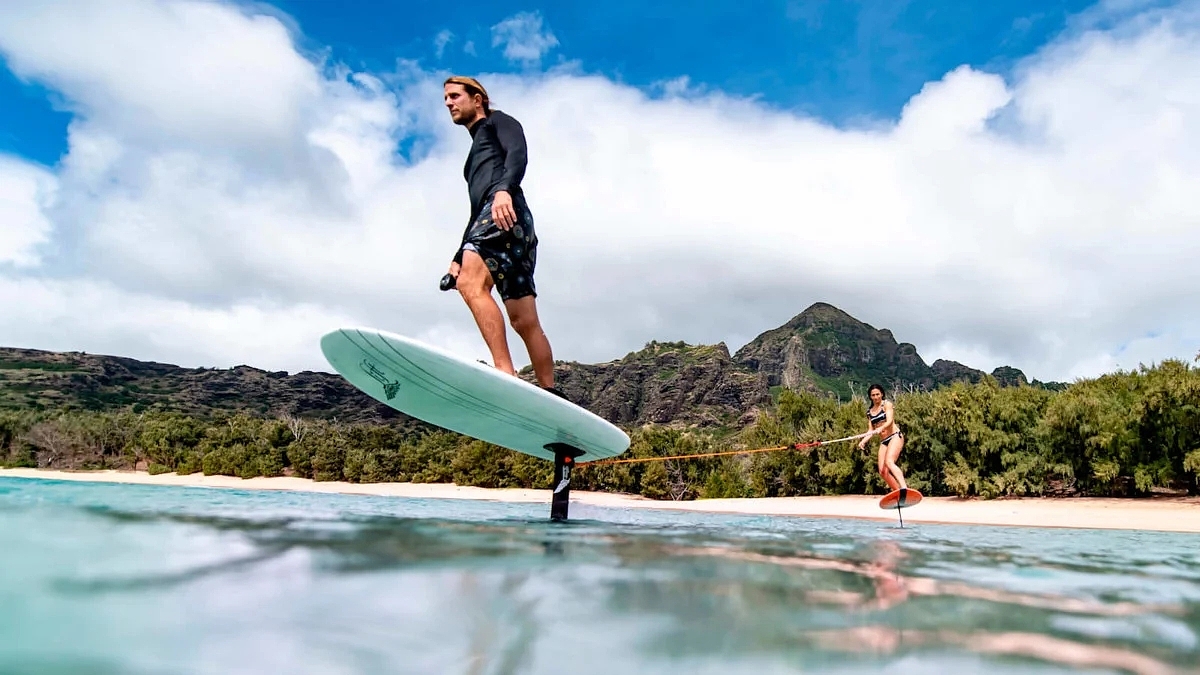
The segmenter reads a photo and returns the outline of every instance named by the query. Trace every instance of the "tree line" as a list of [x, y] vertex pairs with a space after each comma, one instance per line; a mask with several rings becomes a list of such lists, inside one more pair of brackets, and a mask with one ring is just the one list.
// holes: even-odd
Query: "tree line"
[[[892, 398], [907, 443], [899, 461], [910, 485], [926, 494], [992, 497], [1015, 495], [1144, 496], [1163, 489], [1200, 495], [1200, 369], [1177, 359], [1157, 365], [1081, 380], [1058, 392], [1030, 386], [1002, 387], [990, 376], [977, 384], [958, 383], [930, 392], [897, 392]], [[244, 477], [294, 475], [320, 481], [381, 482], [446, 482], [485, 487], [550, 488], [552, 463], [445, 431], [411, 434], [386, 425], [350, 424], [290, 417], [264, 418], [241, 413], [199, 417], [164, 411], [0, 411], [0, 465], [69, 469], [146, 469], [150, 472], [204, 473]], [[612, 465], [580, 465], [573, 478], [574, 488], [630, 493], [657, 499], [679, 499], [881, 493], [887, 490], [876, 470], [876, 440], [864, 451], [851, 441], [802, 450]], [[656, 458], [765, 447], [850, 436], [867, 430], [864, 399], [842, 402], [807, 392], [783, 390], [774, 404], [745, 429], [705, 429], [650, 425], [630, 430], [631, 448], [621, 458]]]

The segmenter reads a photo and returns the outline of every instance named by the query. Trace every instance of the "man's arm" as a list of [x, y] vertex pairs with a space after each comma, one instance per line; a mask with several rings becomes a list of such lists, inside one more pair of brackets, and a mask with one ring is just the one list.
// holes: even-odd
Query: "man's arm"
[[505, 191], [510, 192], [519, 186], [524, 176], [527, 164], [528, 154], [526, 141], [522, 126], [517, 120], [505, 114], [496, 115], [494, 125], [499, 143], [505, 154], [504, 175], [494, 191]]

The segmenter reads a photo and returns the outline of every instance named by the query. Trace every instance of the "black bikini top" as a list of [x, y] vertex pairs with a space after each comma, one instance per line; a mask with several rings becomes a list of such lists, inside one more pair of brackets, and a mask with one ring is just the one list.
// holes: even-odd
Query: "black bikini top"
[[874, 415], [870, 412], [872, 405], [867, 405], [867, 415], [873, 427], [885, 421], [887, 416], [886, 410], [881, 403], [880, 411]]

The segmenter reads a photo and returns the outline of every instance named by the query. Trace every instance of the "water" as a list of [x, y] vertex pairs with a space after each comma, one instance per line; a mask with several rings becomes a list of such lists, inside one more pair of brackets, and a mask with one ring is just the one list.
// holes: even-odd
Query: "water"
[[883, 524], [868, 521], [715, 515], [573, 506], [570, 524], [548, 523], [548, 505], [412, 499], [68, 482], [0, 478], [0, 673], [467, 673], [871, 673], [889, 671], [936, 673], [1195, 673], [1200, 662], [1200, 536], [1107, 531]]

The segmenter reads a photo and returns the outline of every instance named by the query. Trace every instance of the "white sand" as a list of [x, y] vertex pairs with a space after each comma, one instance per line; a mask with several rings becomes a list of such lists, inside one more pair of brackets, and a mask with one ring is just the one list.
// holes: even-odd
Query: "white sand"
[[[904, 509], [904, 523], [933, 523], [1140, 530], [1200, 533], [1200, 498], [1109, 499], [1101, 498], [1038, 498], [983, 500], [927, 496], [919, 505]], [[550, 504], [549, 490], [478, 488], [444, 484], [316, 482], [308, 479], [289, 477], [243, 479], [225, 476], [160, 474], [126, 471], [92, 471], [70, 472], [32, 469], [0, 469], [0, 477], [10, 477], [224, 488], [282, 490], [420, 498], [445, 498]], [[896, 521], [896, 512], [878, 508], [879, 496], [861, 495], [739, 499], [717, 499], [682, 502], [652, 500], [633, 495], [572, 491], [571, 503], [606, 507], [664, 509], [756, 515], [853, 518]]]

